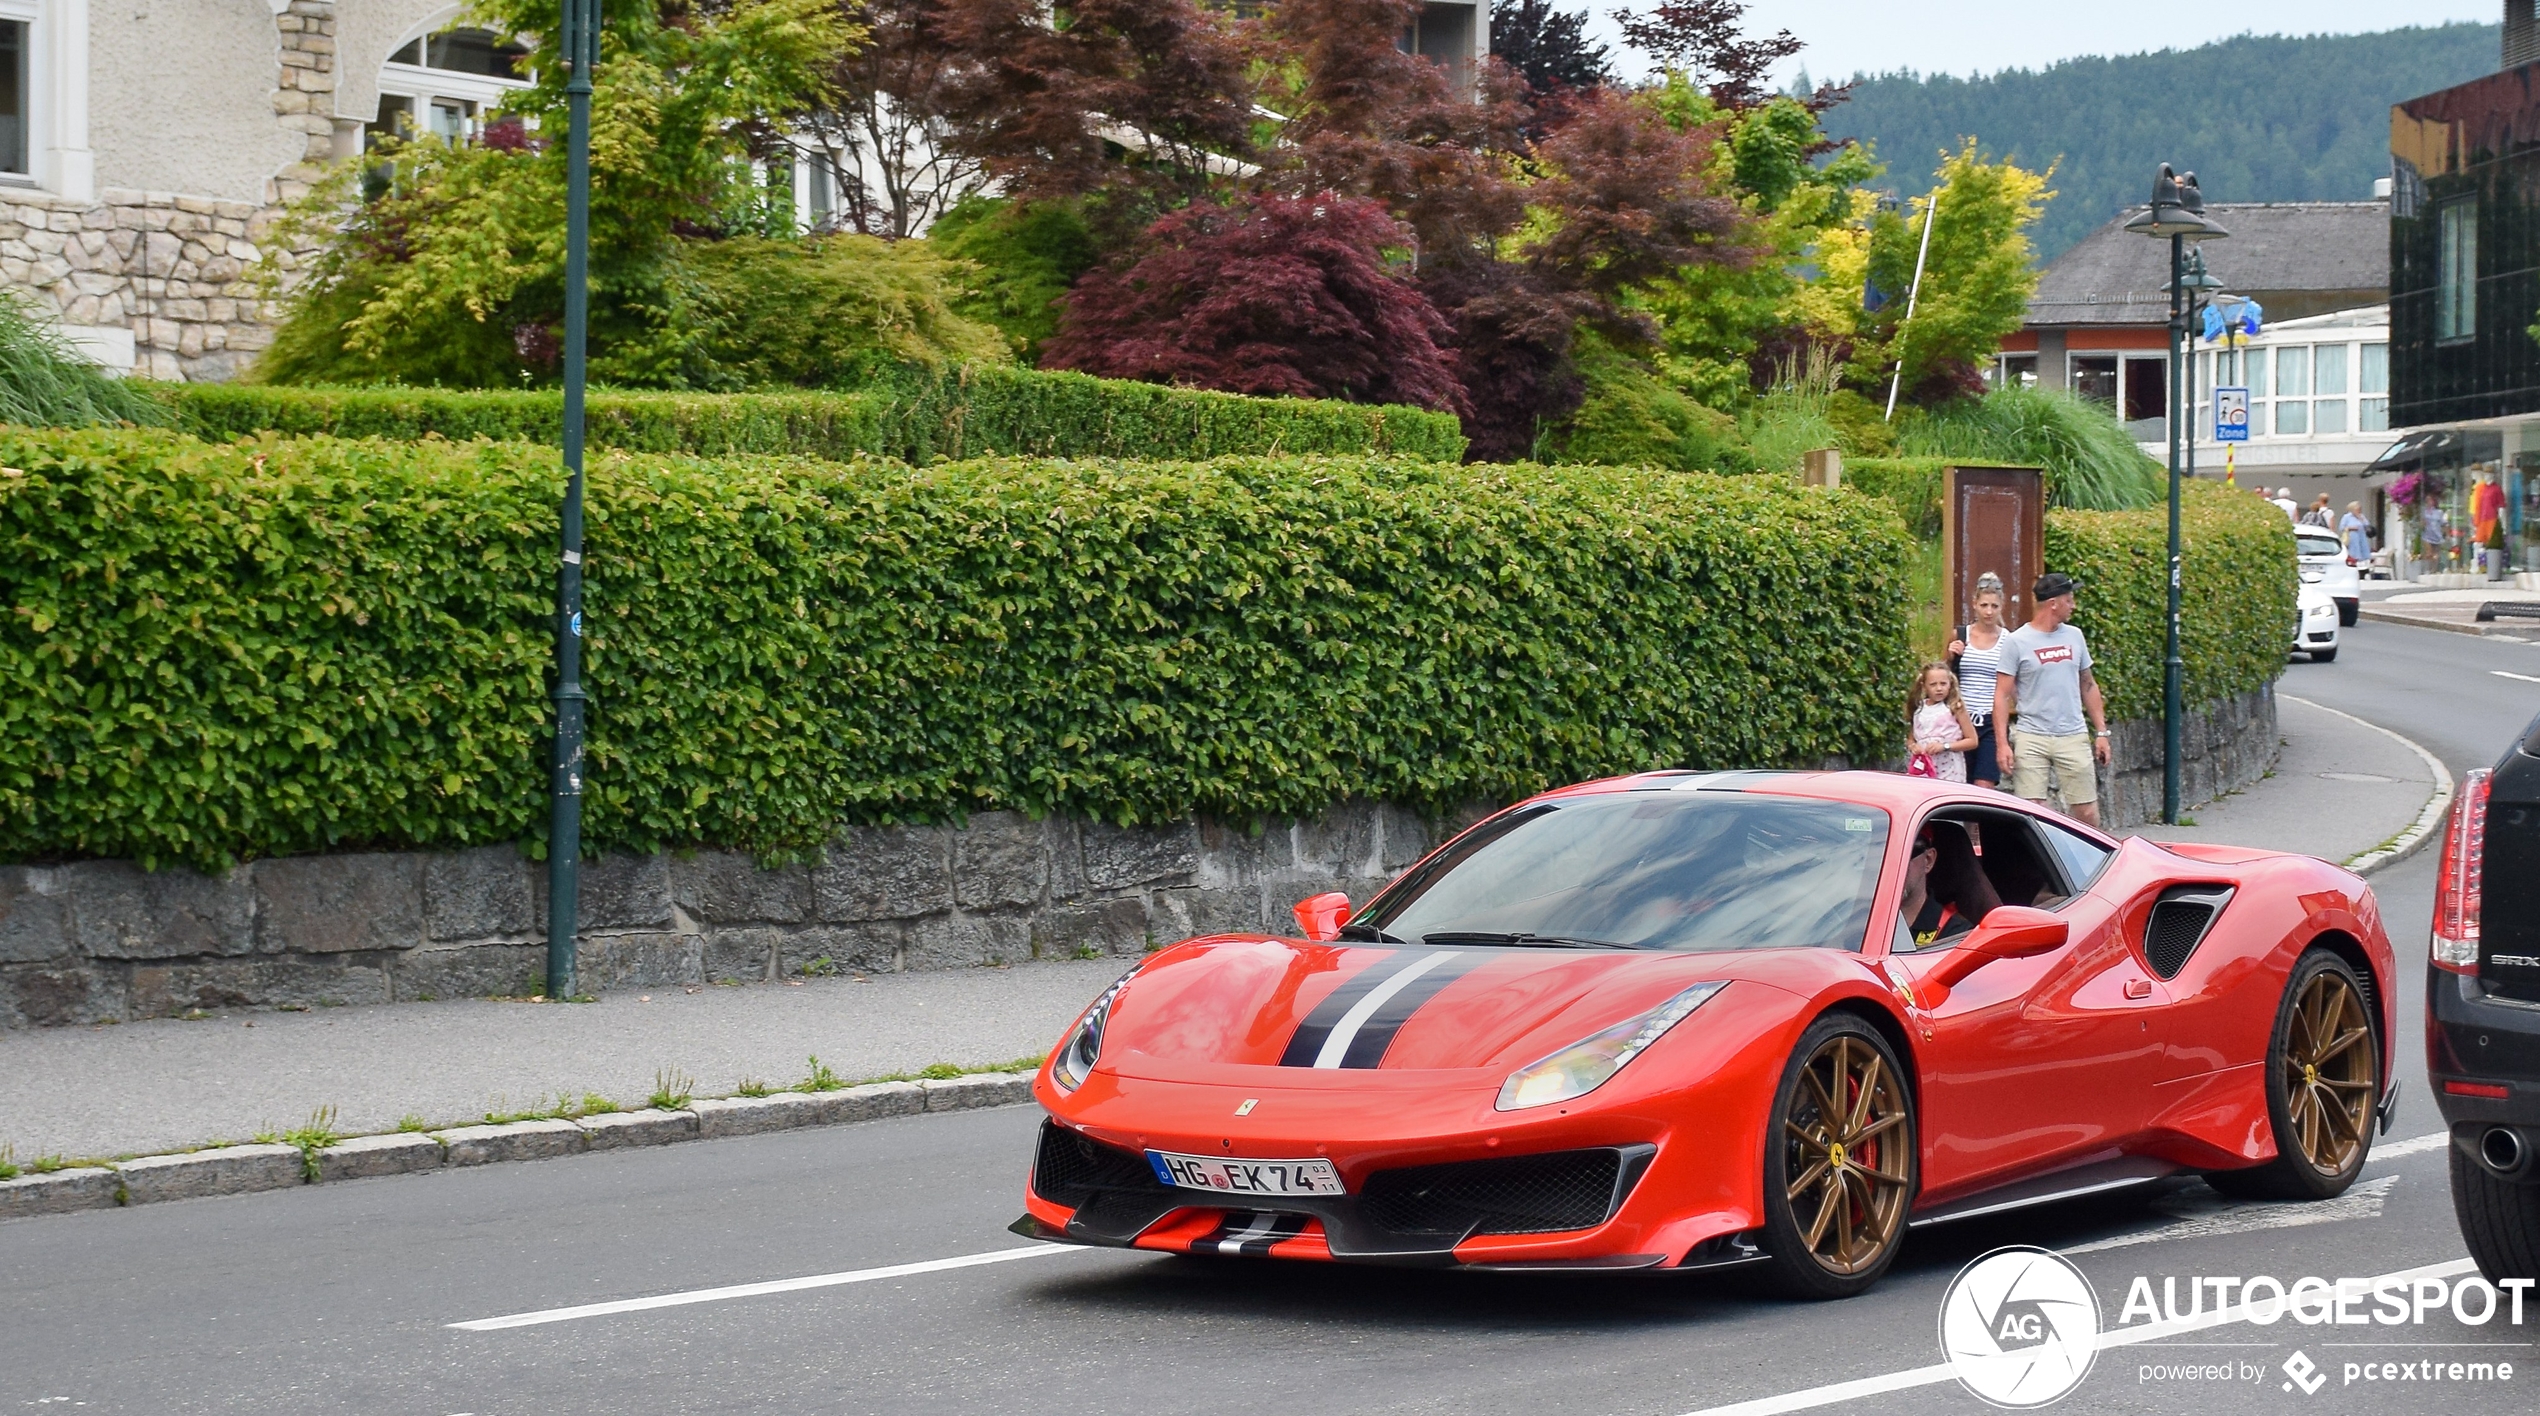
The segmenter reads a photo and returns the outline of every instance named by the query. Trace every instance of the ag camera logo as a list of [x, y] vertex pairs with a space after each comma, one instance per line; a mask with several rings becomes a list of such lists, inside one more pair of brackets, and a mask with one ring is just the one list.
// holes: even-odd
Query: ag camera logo
[[2059, 1255], [2035, 1247], [2017, 1246], [1994, 1250], [1969, 1263], [1953, 1280], [1942, 1301], [1939, 1318], [1939, 1345], [1954, 1375], [1969, 1393], [1996, 1407], [2027, 1409], [2048, 1405], [2073, 1391], [2086, 1376], [2097, 1354], [2100, 1312], [2095, 1293], [2080, 1271]]

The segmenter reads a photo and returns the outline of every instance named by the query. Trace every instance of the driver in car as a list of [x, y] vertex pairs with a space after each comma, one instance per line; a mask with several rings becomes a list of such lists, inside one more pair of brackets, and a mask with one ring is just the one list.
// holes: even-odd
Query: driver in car
[[1906, 867], [1899, 912], [1903, 929], [1916, 949], [1949, 943], [1973, 929], [2001, 901], [1976, 856], [1964, 826], [1953, 822], [1928, 822], [1921, 828]]

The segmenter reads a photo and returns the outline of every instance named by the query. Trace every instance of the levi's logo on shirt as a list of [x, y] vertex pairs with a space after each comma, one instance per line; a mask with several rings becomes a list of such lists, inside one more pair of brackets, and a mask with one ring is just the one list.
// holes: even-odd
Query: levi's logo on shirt
[[2073, 649], [2066, 645], [2049, 645], [2039, 647], [2035, 652], [2035, 659], [2041, 664], [2056, 664], [2070, 662], [2074, 656]]

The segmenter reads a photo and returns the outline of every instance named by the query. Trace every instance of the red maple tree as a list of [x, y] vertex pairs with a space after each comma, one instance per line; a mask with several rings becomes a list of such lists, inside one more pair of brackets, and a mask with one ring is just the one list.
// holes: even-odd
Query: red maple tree
[[1442, 347], [1448, 325], [1387, 256], [1409, 246], [1410, 235], [1375, 202], [1324, 192], [1308, 196], [1256, 194], [1231, 205], [1198, 203], [1153, 223], [1129, 261], [1090, 272], [1073, 289], [1057, 335], [1044, 346], [1042, 367], [1259, 395], [1338, 398], [1464, 412], [1464, 398]]

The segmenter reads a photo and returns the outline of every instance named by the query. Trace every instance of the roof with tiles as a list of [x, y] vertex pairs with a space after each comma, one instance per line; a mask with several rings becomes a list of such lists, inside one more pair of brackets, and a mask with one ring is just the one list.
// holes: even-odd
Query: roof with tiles
[[[2272, 308], [2278, 302], [2305, 308], [2372, 303], [2387, 298], [2389, 261], [2389, 205], [2388, 201], [2212, 204], [2206, 214], [2231, 234], [2205, 245], [2205, 258], [2231, 293], [2251, 295]], [[2164, 324], [2168, 314], [2168, 244], [2124, 229], [2141, 208], [2121, 212], [2044, 268], [2028, 309], [2028, 325]]]

